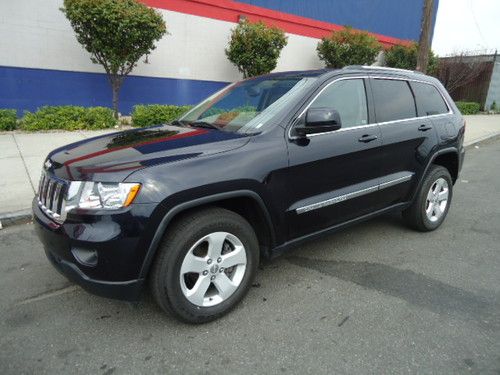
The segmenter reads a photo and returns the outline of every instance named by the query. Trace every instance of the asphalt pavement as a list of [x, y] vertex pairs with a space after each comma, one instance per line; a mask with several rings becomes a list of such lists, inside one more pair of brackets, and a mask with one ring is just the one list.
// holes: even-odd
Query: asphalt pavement
[[442, 228], [430, 233], [418, 233], [406, 228], [397, 215], [384, 216], [303, 246], [275, 260], [264, 262], [247, 297], [232, 313], [213, 323], [197, 326], [182, 324], [162, 313], [147, 296], [138, 306], [93, 296], [66, 281], [48, 262], [30, 224], [8, 227], [0, 232], [0, 375], [25, 373], [58, 374], [231, 373], [274, 374], [298, 373], [331, 374], [415, 373], [430, 374], [500, 374], [500, 149], [500, 140], [468, 150], [464, 168], [455, 188], [451, 210]]

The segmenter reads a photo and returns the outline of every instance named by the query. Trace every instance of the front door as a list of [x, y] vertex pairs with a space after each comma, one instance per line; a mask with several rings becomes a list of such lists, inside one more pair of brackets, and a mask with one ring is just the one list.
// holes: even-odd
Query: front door
[[288, 200], [288, 207], [286, 217], [289, 224], [289, 240], [328, 228], [337, 224], [373, 211], [378, 205], [376, 198], [380, 173], [378, 160], [381, 141], [379, 126], [371, 122], [368, 108], [365, 78], [341, 78], [328, 83], [312, 101], [295, 122], [294, 126], [303, 125], [307, 108], [329, 108], [337, 110], [340, 115], [342, 126], [339, 130], [309, 135], [305, 138], [296, 137], [292, 127], [288, 143], [289, 157], [288, 188], [284, 195]]

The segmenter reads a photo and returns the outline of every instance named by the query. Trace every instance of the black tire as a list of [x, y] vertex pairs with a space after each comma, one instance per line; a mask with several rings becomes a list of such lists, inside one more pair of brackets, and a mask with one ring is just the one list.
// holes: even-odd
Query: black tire
[[[259, 247], [257, 238], [252, 227], [243, 217], [229, 210], [214, 207], [202, 209], [182, 216], [174, 222], [165, 234], [157, 254], [150, 277], [150, 286], [155, 300], [163, 310], [188, 323], [205, 323], [216, 319], [229, 312], [247, 293], [257, 270], [259, 259]], [[226, 299], [214, 306], [205, 307], [194, 304], [183, 293], [180, 279], [182, 262], [193, 245], [202, 238], [212, 233], [223, 231], [235, 236], [243, 244], [246, 255], [246, 268], [238, 288]], [[210, 287], [215, 287], [215, 284], [210, 284]], [[213, 276], [218, 277], [218, 273]]]
[[[410, 207], [403, 211], [403, 217], [408, 225], [413, 229], [424, 232], [435, 230], [442, 224], [449, 210], [453, 193], [453, 184], [451, 176], [448, 170], [444, 167], [437, 165], [432, 165], [426, 175], [419, 189], [413, 202]], [[428, 205], [427, 198], [429, 191], [440, 177], [448, 183], [448, 197], [445, 209], [442, 212], [440, 217], [434, 221], [431, 221], [426, 214], [426, 209]]]

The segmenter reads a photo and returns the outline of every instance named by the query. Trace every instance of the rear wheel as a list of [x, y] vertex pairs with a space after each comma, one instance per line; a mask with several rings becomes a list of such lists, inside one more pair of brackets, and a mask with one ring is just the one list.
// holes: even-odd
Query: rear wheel
[[413, 203], [407, 210], [403, 211], [403, 216], [408, 224], [413, 228], [420, 231], [431, 231], [437, 229], [443, 222], [448, 212], [451, 203], [453, 184], [449, 171], [445, 168], [441, 166], [433, 165], [427, 174]]
[[151, 281], [152, 292], [158, 304], [164, 309], [184, 321], [192, 323], [203, 323], [217, 318], [228, 312], [241, 300], [248, 290], [257, 268], [259, 257], [258, 241], [251, 225], [242, 217], [231, 211], [218, 208], [209, 208], [181, 217], [167, 232], [152, 270]]

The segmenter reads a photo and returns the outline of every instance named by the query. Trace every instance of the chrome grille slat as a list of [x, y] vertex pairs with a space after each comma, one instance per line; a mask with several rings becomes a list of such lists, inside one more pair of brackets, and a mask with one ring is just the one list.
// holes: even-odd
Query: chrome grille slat
[[60, 193], [62, 188], [62, 184], [58, 183], [56, 183], [56, 187], [55, 187], [50, 208], [53, 212], [59, 212], [57, 209], [60, 198]]
[[51, 181], [48, 177], [46, 180], [43, 196], [43, 201], [45, 206], [47, 206], [47, 199], [48, 193], [50, 186]]
[[44, 171], [40, 180], [40, 185], [38, 191], [38, 204], [44, 213], [55, 221], [61, 223], [64, 221], [66, 215], [64, 207], [65, 207], [64, 201], [67, 190], [67, 185], [65, 182], [50, 176]]
[[40, 198], [42, 190], [44, 185], [45, 179], [45, 174], [42, 173], [39, 183], [38, 190], [38, 195]]
[[57, 198], [55, 194], [57, 189], [58, 183], [59, 182], [53, 181], [50, 192], [48, 206], [50, 209], [50, 210], [54, 212], [55, 210], [53, 209], [54, 203], [54, 201], [56, 201], [58, 197]]
[[49, 181], [46, 194], [45, 195], [44, 204], [47, 208], [51, 209], [50, 208], [51, 195], [53, 190], [54, 185], [54, 181], [53, 180], [49, 180]]
[[45, 195], [45, 191], [47, 188], [48, 178], [47, 180], [47, 175], [44, 175], [43, 178], [42, 187], [40, 189], [40, 198], [39, 196], [40, 202], [43, 202], [43, 196]]
[[64, 210], [65, 209], [64, 205], [64, 201], [66, 196], [67, 190], [67, 186], [64, 184], [60, 184], [61, 188], [59, 194], [59, 198], [57, 203], [56, 212], [62, 213]]

